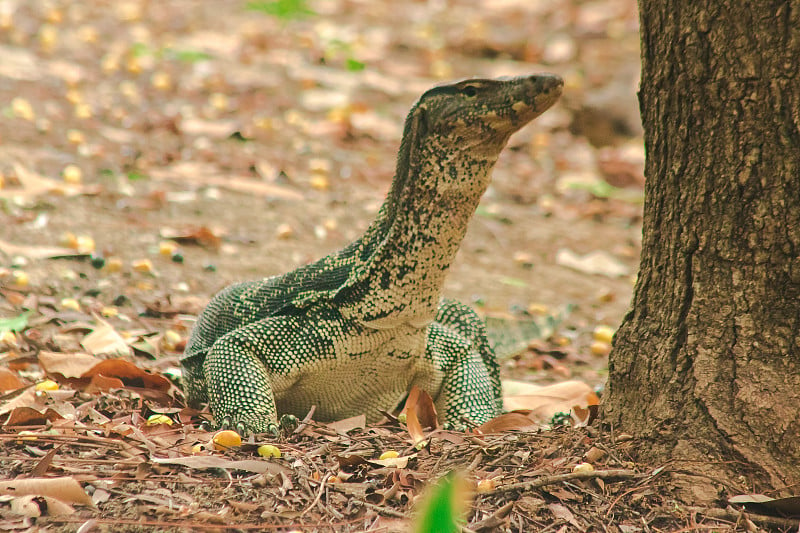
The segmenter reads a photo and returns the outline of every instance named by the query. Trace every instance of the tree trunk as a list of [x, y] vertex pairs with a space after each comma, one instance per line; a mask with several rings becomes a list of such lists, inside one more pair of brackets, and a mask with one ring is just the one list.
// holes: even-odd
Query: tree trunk
[[718, 490], [755, 492], [776, 489], [800, 494], [800, 121], [800, 1], [744, 2], [735, 1], [640, 0], [643, 69], [640, 96], [647, 154], [642, 257], [632, 307], [618, 331], [610, 359], [609, 388], [603, 416], [616, 430], [643, 438], [642, 459], [658, 462], [674, 461], [673, 467], [698, 474], [683, 497], [706, 501], [718, 496]]

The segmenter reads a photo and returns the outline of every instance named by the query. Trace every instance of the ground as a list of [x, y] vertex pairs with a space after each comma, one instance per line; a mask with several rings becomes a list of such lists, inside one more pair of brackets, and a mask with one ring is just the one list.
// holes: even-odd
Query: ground
[[[510, 140], [447, 281], [446, 295], [471, 302], [485, 314], [566, 315], [556, 331], [504, 365], [504, 376], [542, 384], [577, 379], [602, 393], [608, 345], [595, 329], [617, 327], [628, 305], [638, 260], [644, 155], [635, 96], [639, 64], [636, 5], [630, 0], [563, 3], [462, 1], [397, 3], [338, 0], [239, 2], [125, 0], [120, 2], [0, 2], [0, 209], [0, 321], [3, 398], [3, 476], [71, 478], [81, 483], [79, 497], [51, 494], [76, 505], [75, 514], [56, 514], [52, 502], [19, 509], [0, 501], [3, 524], [12, 529], [44, 527], [74, 530], [91, 519], [98, 529], [255, 528], [313, 531], [395, 531], [404, 528], [424, 486], [455, 469], [479, 489], [468, 514], [470, 530], [599, 529], [634, 531], [701, 527], [693, 511], [673, 505], [658, 465], [635, 464], [631, 437], [583, 427], [489, 435], [437, 432], [425, 435], [427, 446], [414, 447], [415, 435], [396, 420], [365, 429], [356, 421], [332, 428], [309, 423], [277, 442], [282, 458], [259, 459], [253, 444], [223, 452], [190, 449], [212, 437], [180, 402], [176, 361], [196, 315], [212, 294], [231, 282], [281, 273], [344, 246], [368, 226], [390, 184], [405, 113], [422, 91], [445, 80], [551, 71], [567, 80], [563, 101]], [[115, 352], [134, 365], [94, 372], [74, 353], [88, 353], [107, 359]], [[20, 387], [50, 377], [61, 390], [19, 394]], [[369, 462], [391, 448], [408, 462], [389, 466]], [[146, 424], [148, 416], [167, 414], [174, 425]], [[736, 527], [736, 515], [720, 515], [716, 528]], [[596, 472], [571, 473], [580, 462], [593, 462]], [[110, 385], [94, 374], [117, 376]], [[97, 507], [84, 505], [87, 492]]]

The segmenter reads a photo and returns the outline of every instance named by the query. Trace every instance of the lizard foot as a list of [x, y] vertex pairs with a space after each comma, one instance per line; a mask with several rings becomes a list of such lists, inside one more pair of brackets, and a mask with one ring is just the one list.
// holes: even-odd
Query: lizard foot
[[289, 414], [284, 414], [280, 416], [279, 422], [280, 430], [286, 434], [292, 433], [299, 425], [299, 421], [297, 417], [293, 415]]
[[244, 437], [253, 434], [267, 433], [274, 437], [279, 437], [281, 426], [273, 422], [262, 420], [252, 420], [238, 419], [229, 415], [225, 415], [220, 421], [218, 425], [218, 429], [223, 430], [229, 429], [237, 432], [240, 436]]

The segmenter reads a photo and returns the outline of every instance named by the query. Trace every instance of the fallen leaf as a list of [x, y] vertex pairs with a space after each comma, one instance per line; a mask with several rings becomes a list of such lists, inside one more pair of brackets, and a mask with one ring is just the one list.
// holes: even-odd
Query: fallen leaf
[[177, 230], [170, 228], [162, 228], [160, 232], [161, 238], [175, 241], [184, 244], [195, 244], [206, 247], [217, 249], [221, 246], [221, 239], [218, 233], [205, 226], [201, 226], [182, 230]]
[[0, 319], [0, 334], [10, 331], [18, 332], [24, 330], [28, 324], [28, 319], [32, 312], [33, 311], [26, 311], [15, 317]]
[[603, 275], [607, 277], [620, 277], [628, 275], [629, 271], [628, 267], [605, 251], [600, 250], [591, 252], [582, 256], [568, 249], [563, 248], [558, 250], [555, 260], [557, 264], [583, 273]]
[[586, 528], [581, 525], [576, 519], [573, 513], [564, 505], [557, 503], [550, 503], [548, 506], [549, 510], [553, 513], [554, 517], [563, 520], [567, 522], [580, 531], [585, 531]]
[[59, 413], [49, 408], [42, 412], [30, 407], [24, 406], [17, 407], [10, 411], [9, 416], [4, 425], [9, 426], [29, 426], [44, 425], [48, 422], [52, 422], [63, 418]]
[[597, 401], [597, 397], [590, 386], [580, 381], [568, 381], [546, 386], [542, 386], [511, 380], [503, 380], [504, 399], [504, 409], [511, 411], [518, 410], [531, 410], [533, 419], [540, 420], [547, 420], [557, 413], [562, 412], [569, 412], [576, 406], [586, 408]]
[[39, 365], [49, 374], [53, 374], [57, 373], [67, 378], [74, 378], [82, 376], [99, 362], [98, 358], [88, 354], [80, 353], [59, 353], [42, 350], [38, 355]]
[[161, 375], [149, 373], [130, 362], [120, 359], [110, 359], [99, 362], [88, 371], [83, 374], [80, 378], [96, 377], [113, 378], [117, 378], [123, 382], [126, 386], [164, 391], [168, 390], [171, 385], [170, 381]]
[[434, 429], [438, 426], [438, 421], [432, 399], [427, 392], [415, 386], [413, 386], [407, 397], [404, 407], [400, 414], [406, 414], [406, 423], [407, 429], [415, 444], [419, 443], [425, 439], [423, 426]]
[[43, 259], [67, 257], [81, 257], [88, 254], [82, 253], [70, 248], [51, 246], [17, 245], [6, 241], [0, 240], [0, 252], [14, 256], [19, 255], [34, 259]]
[[106, 354], [121, 355], [130, 355], [131, 350], [126, 342], [109, 323], [96, 316], [95, 319], [99, 325], [88, 335], [81, 341], [81, 345], [92, 355]]
[[74, 513], [74, 508], [55, 498], [45, 496], [33, 495], [24, 496], [13, 498], [10, 505], [11, 511], [16, 514], [32, 518], [44, 516], [49, 516], [66, 515]]
[[571, 406], [571, 414], [573, 421], [573, 425], [576, 427], [587, 427], [595, 420], [599, 412], [599, 398], [592, 392], [587, 398], [588, 406], [584, 408], [578, 405]]
[[488, 421], [476, 428], [476, 432], [483, 434], [496, 433], [500, 433], [513, 430], [532, 430], [539, 427], [529, 415], [529, 411], [514, 411], [502, 414]]
[[191, 456], [189, 457], [165, 458], [159, 458], [151, 457], [150, 459], [153, 463], [160, 464], [184, 466], [195, 469], [211, 469], [216, 468], [230, 470], [240, 470], [259, 474], [268, 472], [274, 474], [289, 474], [289, 469], [273, 461], [255, 460], [241, 460], [235, 461], [216, 456]]
[[340, 468], [343, 469], [351, 469], [358, 466], [362, 465], [367, 464], [367, 459], [360, 455], [356, 454], [349, 454], [345, 455], [344, 454], [340, 455], [335, 456]]
[[739, 495], [729, 498], [728, 503], [740, 505], [751, 510], [755, 510], [761, 512], [765, 510], [771, 514], [776, 513], [788, 516], [795, 516], [800, 515], [800, 496], [794, 496], [779, 498], [774, 498], [761, 494], [750, 494], [746, 495]]
[[289, 188], [243, 176], [233, 176], [223, 175], [217, 168], [212, 165], [194, 162], [181, 162], [159, 169], [153, 169], [149, 175], [155, 180], [177, 180], [188, 181], [197, 186], [214, 186], [248, 194], [255, 194], [266, 197], [282, 198], [288, 200], [300, 200], [304, 198], [302, 194]]
[[355, 416], [327, 424], [327, 427], [339, 433], [343, 433], [345, 434], [355, 429], [363, 429], [366, 424], [366, 418], [364, 414]]
[[195, 118], [183, 118], [180, 123], [180, 129], [184, 134], [191, 135], [204, 136], [216, 139], [224, 139], [229, 137], [240, 128], [238, 121], [232, 119], [206, 120]]
[[25, 386], [26, 383], [19, 379], [17, 374], [5, 368], [0, 368], [0, 391], [4, 392], [5, 391], [15, 390]]
[[73, 477], [61, 477], [57, 478], [39, 478], [19, 479], [7, 481], [0, 481], [0, 494], [9, 494], [17, 496], [30, 495], [39, 495], [52, 497], [62, 501], [78, 504], [91, 506], [93, 505], [91, 499], [78, 482]]
[[385, 467], [406, 468], [409, 460], [415, 458], [416, 454], [411, 455], [384, 459], [366, 459], [367, 463], [379, 466]]

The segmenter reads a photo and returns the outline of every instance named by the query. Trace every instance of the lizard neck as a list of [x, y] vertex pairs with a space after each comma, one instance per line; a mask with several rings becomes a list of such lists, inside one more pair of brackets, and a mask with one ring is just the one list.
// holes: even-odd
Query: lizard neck
[[432, 321], [436, 313], [445, 277], [463, 239], [470, 221], [489, 183], [491, 171], [496, 161], [496, 153], [484, 155], [455, 147], [451, 141], [437, 137], [429, 137], [413, 146], [403, 146], [398, 161], [398, 170], [391, 189], [378, 217], [364, 237], [373, 241], [372, 251], [363, 265], [354, 270], [346, 291], [347, 296], [341, 307], [342, 312], [376, 328], [393, 327], [403, 324], [423, 326]]

